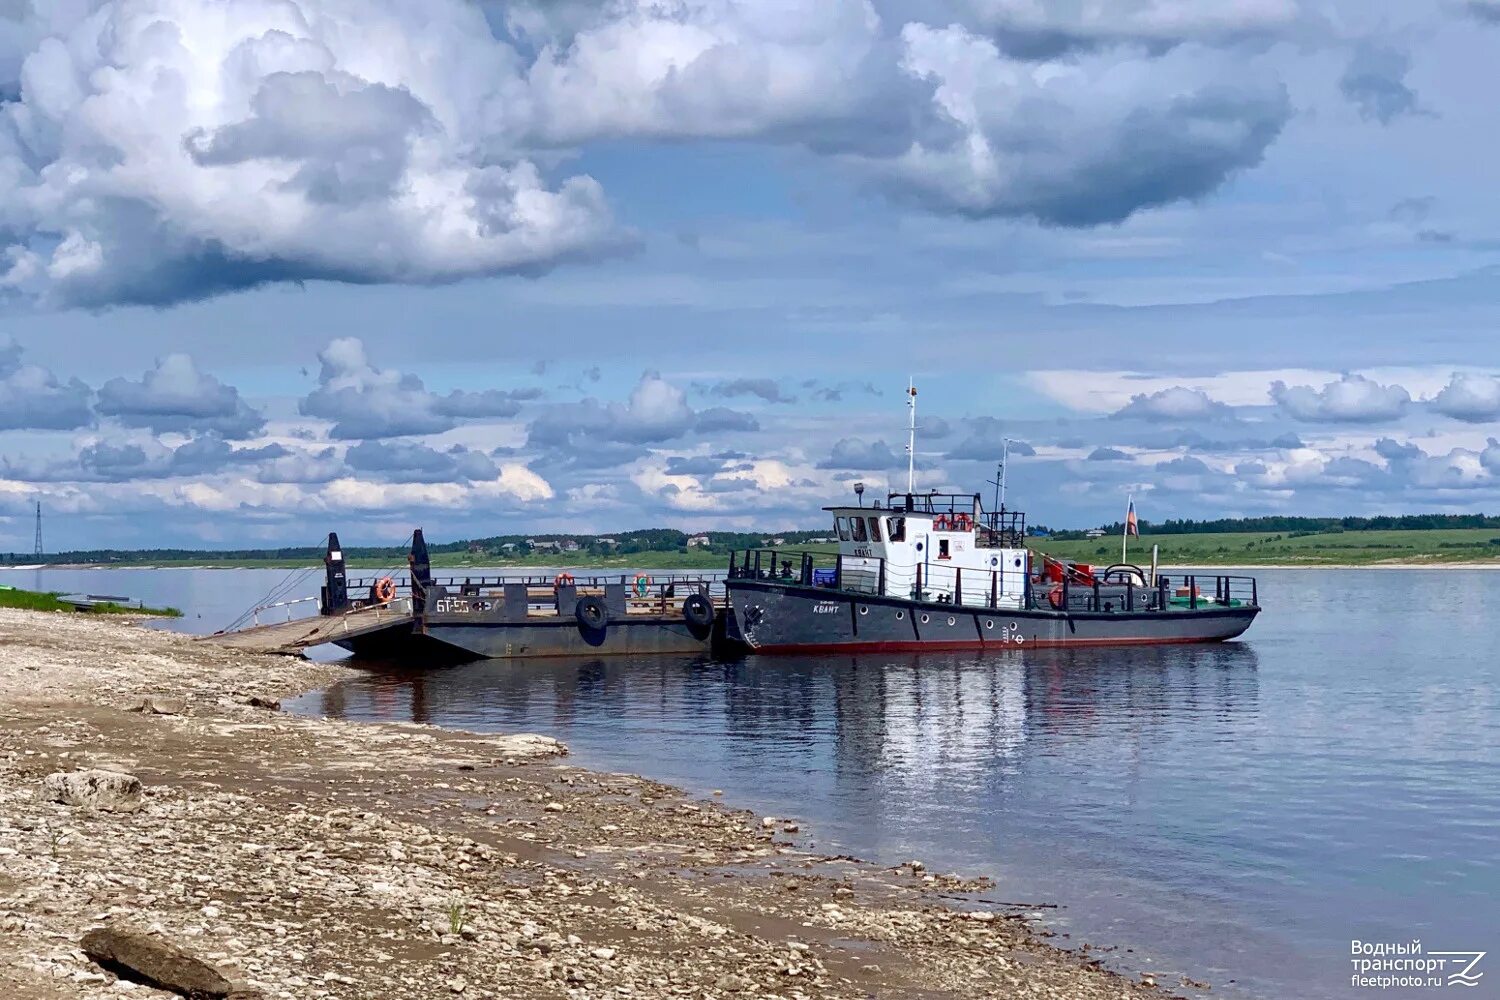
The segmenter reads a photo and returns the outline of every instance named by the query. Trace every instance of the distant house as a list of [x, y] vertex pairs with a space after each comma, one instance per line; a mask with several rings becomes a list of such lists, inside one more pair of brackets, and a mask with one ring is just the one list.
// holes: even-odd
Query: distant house
[[548, 553], [561, 551], [560, 544], [556, 541], [528, 539], [527, 543], [534, 552]]
[[471, 554], [486, 554], [487, 550], [483, 544], [479, 542], [471, 542], [468, 546], [468, 552]]
[[595, 539], [595, 544], [602, 546], [613, 547], [619, 544], [616, 538], [609, 537], [602, 537]]
[[1105, 532], [1101, 529], [1090, 529], [1085, 532], [1085, 537], [1088, 539], [1096, 539], [1104, 536]]
[[560, 544], [561, 551], [568, 552], [575, 552], [579, 551], [580, 547], [579, 543], [575, 540], [571, 539], [565, 539]]
[[518, 547], [517, 543], [509, 542], [510, 543], [505, 543], [500, 546], [500, 552], [514, 552]]
[[701, 534], [695, 536], [689, 537], [686, 543], [688, 547], [708, 547], [710, 544], [710, 538], [705, 534]]

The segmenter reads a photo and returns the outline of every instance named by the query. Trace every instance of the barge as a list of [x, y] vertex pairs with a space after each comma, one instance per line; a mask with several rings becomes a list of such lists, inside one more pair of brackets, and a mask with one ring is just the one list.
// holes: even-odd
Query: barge
[[727, 638], [757, 652], [881, 651], [1222, 642], [1242, 635], [1260, 611], [1257, 581], [1253, 577], [1190, 574], [1173, 577], [1123, 562], [1100, 570], [1031, 552], [1026, 546], [1025, 514], [1011, 511], [984, 511], [979, 494], [907, 493], [890, 493], [885, 504], [829, 507], [839, 541], [836, 555], [773, 549], [751, 549], [732, 555], [726, 584], [729, 606]]
[[[225, 631], [206, 638], [234, 648], [293, 654], [318, 645], [333, 644], [364, 658], [429, 665], [495, 658], [706, 653], [722, 633], [722, 597], [715, 599], [710, 579], [699, 575], [620, 574], [579, 577], [564, 571], [553, 577], [514, 574], [434, 578], [421, 529], [414, 533], [407, 572], [350, 579], [337, 534], [330, 534], [325, 557], [325, 577], [314, 616], [294, 619], [292, 606], [310, 604], [313, 598], [253, 609], [245, 616], [251, 627]], [[289, 620], [262, 625], [261, 616], [285, 608]]]

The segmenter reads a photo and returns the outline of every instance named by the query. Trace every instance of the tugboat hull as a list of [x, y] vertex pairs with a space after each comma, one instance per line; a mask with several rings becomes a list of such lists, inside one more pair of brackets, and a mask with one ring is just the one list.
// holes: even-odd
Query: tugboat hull
[[1250, 626], [1260, 609], [1256, 606], [1201, 606], [1196, 609], [1098, 612], [1027, 609], [995, 609], [853, 594], [814, 587], [746, 580], [730, 582], [728, 590], [730, 607], [729, 638], [759, 652], [875, 651], [1159, 644], [1220, 642], [1238, 637]]

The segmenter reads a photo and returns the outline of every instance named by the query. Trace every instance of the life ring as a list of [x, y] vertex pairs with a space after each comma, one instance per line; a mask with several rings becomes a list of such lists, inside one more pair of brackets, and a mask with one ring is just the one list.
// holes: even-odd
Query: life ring
[[940, 531], [947, 531], [949, 528], [949, 520], [948, 516], [944, 514], [939, 514], [935, 520], [934, 525], [935, 530]]
[[383, 577], [376, 582], [372, 588], [372, 596], [378, 602], [383, 604], [391, 602], [396, 597], [396, 587], [393, 579], [389, 577]]
[[1048, 600], [1050, 604], [1054, 609], [1061, 610], [1063, 606], [1063, 587], [1059, 585], [1050, 589], [1048, 593]]
[[571, 573], [563, 572], [557, 575], [554, 580], [554, 589], [560, 589], [565, 586], [571, 586], [575, 583], [575, 579]]
[[965, 531], [969, 529], [970, 525], [970, 518], [968, 514], [959, 513], [953, 518], [954, 529], [960, 531]]
[[652, 578], [646, 575], [638, 575], [634, 581], [634, 589], [637, 597], [646, 597], [653, 582]]

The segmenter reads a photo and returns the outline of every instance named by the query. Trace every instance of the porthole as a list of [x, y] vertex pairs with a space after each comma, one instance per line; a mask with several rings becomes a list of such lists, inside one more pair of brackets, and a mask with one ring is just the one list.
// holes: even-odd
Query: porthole
[[998, 566], [998, 557], [991, 557], [990, 561], [992, 566]]
[[1014, 561], [1014, 565], [1018, 568], [1022, 566], [1022, 559], [1018, 556]]
[[953, 616], [949, 616], [947, 620], [947, 625], [952, 626], [956, 624], [956, 620]]
[[905, 615], [903, 611], [898, 610], [895, 617], [897, 621], [904, 620]]
[[986, 629], [993, 629], [994, 625], [993, 620], [986, 620]]
[[868, 606], [861, 605], [859, 608], [859, 614], [864, 615], [868, 614]]
[[924, 612], [921, 616], [920, 620], [922, 624], [927, 624], [930, 620], [929, 615]]

